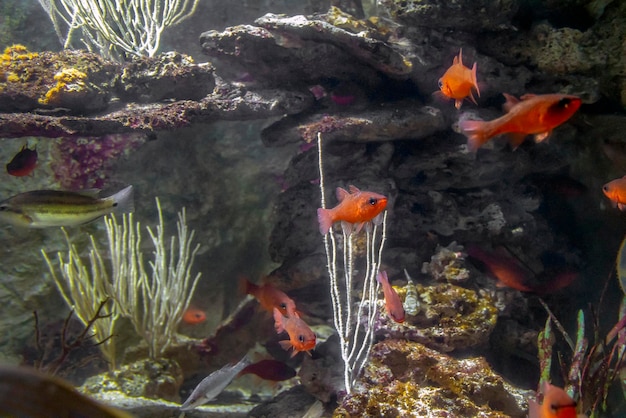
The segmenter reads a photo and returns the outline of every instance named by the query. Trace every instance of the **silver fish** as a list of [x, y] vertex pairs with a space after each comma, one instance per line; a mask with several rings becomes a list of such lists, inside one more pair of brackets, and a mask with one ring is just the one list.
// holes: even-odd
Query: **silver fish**
[[185, 411], [193, 409], [206, 403], [212, 400], [219, 395], [244, 368], [252, 362], [246, 355], [236, 365], [227, 365], [205, 377], [196, 387], [186, 401], [181, 405], [180, 410]]
[[404, 309], [407, 314], [413, 316], [419, 312], [420, 308], [416, 286], [412, 280], [406, 269], [403, 270], [407, 279], [406, 291], [406, 295], [403, 304]]

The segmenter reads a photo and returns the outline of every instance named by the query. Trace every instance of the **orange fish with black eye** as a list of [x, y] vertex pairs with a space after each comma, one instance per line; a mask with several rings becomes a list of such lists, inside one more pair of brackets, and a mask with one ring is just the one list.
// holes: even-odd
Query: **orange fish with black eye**
[[364, 224], [371, 221], [378, 224], [382, 221], [381, 213], [386, 209], [388, 198], [377, 193], [366, 191], [362, 191], [350, 184], [348, 192], [339, 186], [336, 190], [336, 194], [339, 204], [333, 208], [329, 209], [319, 208], [317, 212], [320, 234], [325, 235], [328, 233], [335, 222], [341, 221], [344, 231], [348, 236], [352, 231], [353, 224], [356, 224], [356, 233], [360, 231]]
[[561, 94], [550, 94], [540, 95], [526, 94], [519, 99], [505, 93], [506, 103], [502, 106], [507, 113], [499, 118], [491, 121], [461, 120], [459, 126], [464, 135], [468, 138], [468, 147], [472, 152], [476, 150], [490, 139], [501, 134], [510, 134], [512, 147], [515, 148], [521, 144], [528, 135], [534, 135], [535, 142], [541, 142], [549, 136], [553, 129], [567, 121], [579, 108], [583, 102], [577, 96]]
[[184, 323], [191, 325], [196, 325], [206, 321], [207, 317], [205, 312], [199, 309], [190, 307], [184, 313], [182, 319]]
[[397, 293], [390, 284], [388, 278], [386, 271], [380, 271], [377, 276], [377, 281], [382, 285], [387, 313], [395, 322], [402, 323], [405, 319], [405, 311], [401, 300]]
[[626, 210], [626, 176], [613, 180], [605, 184], [602, 189], [606, 197], [610, 199], [614, 207], [618, 207], [622, 211]]
[[24, 145], [21, 149], [6, 166], [6, 169], [9, 175], [20, 177], [27, 176], [32, 173], [37, 164], [38, 156], [36, 149], [31, 149]]
[[284, 315], [288, 317], [297, 316], [296, 306], [294, 301], [282, 291], [269, 284], [265, 284], [261, 286], [252, 283], [243, 276], [240, 280], [240, 288], [245, 293], [254, 296], [264, 309], [273, 314], [273, 309], [276, 308]]
[[529, 399], [528, 402], [529, 409], [528, 418], [577, 418], [576, 407], [576, 403], [563, 389], [545, 382], [542, 386], [543, 398], [543, 402], [540, 406], [535, 400]]
[[309, 351], [315, 348], [316, 342], [316, 337], [314, 333], [306, 323], [297, 315], [289, 317], [285, 317], [278, 308], [274, 308], [273, 313], [277, 333], [287, 332], [289, 336], [289, 340], [278, 341], [282, 348], [286, 350], [293, 349], [291, 356], [292, 358], [301, 351], [305, 351], [310, 355]]
[[458, 56], [454, 57], [453, 63], [438, 81], [440, 92], [435, 93], [455, 100], [455, 106], [458, 110], [466, 98], [477, 104], [472, 92], [474, 89], [480, 98], [480, 94], [476, 75], [477, 67], [476, 62], [471, 69], [463, 65], [462, 58], [462, 48]]

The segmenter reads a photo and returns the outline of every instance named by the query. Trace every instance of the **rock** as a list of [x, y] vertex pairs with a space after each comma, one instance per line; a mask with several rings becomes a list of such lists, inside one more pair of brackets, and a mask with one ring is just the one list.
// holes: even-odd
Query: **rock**
[[356, 113], [349, 112], [338, 114], [317, 114], [306, 116], [296, 116], [284, 119], [263, 130], [262, 137], [265, 144], [269, 146], [278, 146], [293, 142], [313, 143], [317, 141], [317, 132], [321, 133], [325, 142], [340, 140], [354, 142], [366, 142], [389, 141], [405, 139], [422, 139], [445, 129], [444, 117], [438, 109], [428, 106], [422, 107], [414, 103], [396, 103], [381, 108], [361, 111]]
[[247, 417], [253, 418], [276, 417], [303, 416], [315, 401], [315, 398], [308, 393], [302, 386], [297, 386], [286, 391], [282, 392], [272, 400], [257, 406], [248, 412]]
[[532, 393], [511, 386], [500, 376], [494, 372], [483, 358], [475, 357], [456, 359], [425, 347], [418, 343], [395, 340], [386, 340], [374, 345], [371, 352], [371, 362], [366, 365], [365, 371], [354, 393], [343, 398], [334, 413], [335, 417], [362, 416], [402, 416], [407, 417], [440, 416], [522, 417], [526, 415], [526, 398]]
[[385, 9], [392, 17], [407, 25], [420, 27], [420, 26], [436, 28], [452, 28], [463, 31], [472, 32], [480, 32], [486, 30], [497, 30], [510, 28], [510, 21], [519, 9], [520, 2], [516, 0], [508, 0], [497, 3], [487, 0], [474, 1], [470, 0], [458, 0], [446, 2], [441, 2], [434, 0], [383, 0], [377, 3]]

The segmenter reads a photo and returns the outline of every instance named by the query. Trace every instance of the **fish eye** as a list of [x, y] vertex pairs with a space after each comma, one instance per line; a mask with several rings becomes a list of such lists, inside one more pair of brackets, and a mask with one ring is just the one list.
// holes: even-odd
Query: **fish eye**
[[298, 338], [298, 339], [300, 343], [304, 343], [305, 341], [305, 339], [303, 335], [299, 335]]
[[602, 189], [603, 189], [603, 191], [607, 192], [609, 191], [609, 187], [606, 185], [604, 185]]
[[279, 305], [282, 310], [286, 310], [287, 308], [287, 307], [286, 303], [282, 302], [284, 303], [280, 303], [280, 305]]
[[438, 81], [438, 85], [439, 89], [442, 89], [443, 87], [443, 83], [442, 79], [439, 79]]
[[377, 204], [378, 200], [379, 199], [374, 198], [370, 198], [368, 202], [369, 204], [373, 206]]

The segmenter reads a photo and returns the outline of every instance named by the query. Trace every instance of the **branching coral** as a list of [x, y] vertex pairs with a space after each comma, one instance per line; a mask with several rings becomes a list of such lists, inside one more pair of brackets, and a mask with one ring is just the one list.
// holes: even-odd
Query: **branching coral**
[[[153, 358], [162, 357], [165, 351], [175, 340], [177, 327], [191, 299], [201, 274], [191, 277], [191, 267], [199, 246], [192, 247], [194, 232], [188, 231], [184, 209], [179, 215], [177, 224], [178, 236], [171, 238], [168, 252], [164, 235], [164, 224], [160, 205], [158, 200], [159, 224], [154, 232], [149, 226], [147, 230], [154, 246], [154, 260], [150, 262], [152, 274], [148, 274], [144, 267], [141, 245], [140, 225], [133, 220], [132, 214], [124, 215], [122, 225], [118, 224], [114, 216], [105, 218], [108, 238], [111, 267], [107, 269], [102, 255], [92, 235], [88, 268], [80, 258], [77, 249], [65, 234], [69, 249], [67, 262], [59, 252], [60, 277], [44, 250], [42, 252], [56, 284], [67, 304], [75, 310], [78, 317], [85, 324], [96, 315], [96, 309], [105, 314], [91, 325], [97, 341], [114, 334], [116, 322], [119, 317], [127, 317], [133, 324], [136, 331], [147, 343], [149, 356]], [[110, 339], [101, 345], [102, 350], [113, 369], [116, 364], [114, 340]], [[99, 309], [100, 304], [109, 298], [111, 302]]]

